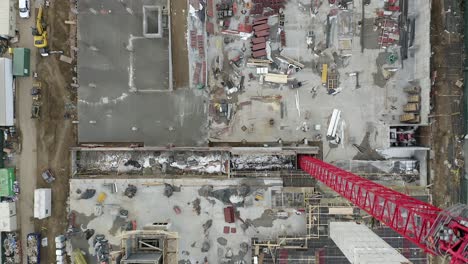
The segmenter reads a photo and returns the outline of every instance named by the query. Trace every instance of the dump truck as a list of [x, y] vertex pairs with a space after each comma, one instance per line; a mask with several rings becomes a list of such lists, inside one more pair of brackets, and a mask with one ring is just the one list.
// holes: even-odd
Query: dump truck
[[417, 103], [409, 103], [403, 106], [403, 111], [406, 112], [415, 112], [419, 111], [419, 104]]
[[27, 235], [27, 243], [26, 247], [27, 263], [30, 264], [35, 264], [40, 263], [40, 255], [41, 235], [38, 233], [31, 233]]

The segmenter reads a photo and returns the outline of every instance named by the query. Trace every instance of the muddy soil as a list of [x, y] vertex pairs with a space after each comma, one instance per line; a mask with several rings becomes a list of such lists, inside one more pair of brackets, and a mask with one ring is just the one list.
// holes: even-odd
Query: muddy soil
[[[70, 163], [70, 148], [76, 144], [76, 130], [71, 118], [65, 120], [65, 104], [71, 102], [76, 106], [76, 93], [69, 89], [73, 74], [72, 65], [59, 60], [59, 54], [52, 54], [48, 57], [38, 59], [38, 75], [42, 82], [42, 111], [40, 120], [37, 127], [37, 165], [38, 169], [37, 188], [43, 187], [52, 188], [52, 216], [44, 220], [35, 220], [35, 231], [41, 231], [43, 237], [48, 236], [49, 246], [41, 249], [41, 262], [46, 263], [55, 263], [55, 248], [53, 244], [55, 236], [65, 233], [68, 224], [66, 203], [69, 191]], [[51, 1], [50, 7], [45, 10], [45, 18], [48, 25], [50, 50], [63, 50], [65, 55], [71, 57], [69, 40], [70, 32], [70, 26], [65, 24], [64, 20], [69, 20], [70, 1]], [[50, 168], [55, 175], [56, 179], [51, 185], [47, 185], [40, 177], [40, 172], [46, 168]]]
[[434, 184], [432, 191], [433, 199], [435, 205], [444, 208], [458, 202], [459, 196], [461, 169], [455, 166], [455, 159], [461, 158], [461, 141], [459, 140], [462, 135], [461, 97], [462, 93], [461, 89], [455, 86], [455, 82], [462, 77], [462, 68], [450, 67], [453, 62], [448, 59], [455, 54], [461, 61], [462, 55], [462, 39], [458, 36], [444, 32], [444, 18], [441, 12], [444, 9], [442, 0], [432, 1], [432, 22], [431, 41], [434, 54], [432, 61], [432, 69], [437, 71], [437, 78], [435, 84], [432, 89], [432, 95], [434, 106], [432, 115], [433, 117], [431, 128], [432, 138], [432, 148], [434, 152], [434, 157], [431, 161], [431, 170], [433, 170], [433, 179], [431, 179]]
[[[430, 134], [433, 156], [430, 162], [430, 168], [431, 176], [430, 183], [433, 183], [431, 190], [434, 205], [442, 208], [446, 208], [458, 202], [460, 191], [460, 178], [463, 174], [462, 168], [456, 166], [456, 159], [463, 159], [461, 153], [462, 120], [461, 110], [462, 90], [454, 85], [456, 80], [463, 78], [461, 63], [457, 58], [462, 59], [462, 39], [455, 34], [450, 34], [444, 31], [444, 23], [445, 19], [443, 14], [444, 6], [443, 0], [432, 0], [431, 27], [431, 40], [433, 55], [431, 63], [432, 71], [437, 71], [437, 78], [435, 84], [432, 88], [431, 97], [433, 101], [434, 108], [431, 114], [433, 117], [431, 121]], [[440, 258], [434, 258], [433, 263], [447, 263]]]

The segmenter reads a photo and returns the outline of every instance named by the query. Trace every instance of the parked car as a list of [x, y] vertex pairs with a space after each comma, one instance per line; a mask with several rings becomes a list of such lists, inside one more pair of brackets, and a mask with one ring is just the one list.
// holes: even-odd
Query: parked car
[[50, 184], [51, 183], [55, 180], [55, 178], [51, 171], [49, 170], [51, 169], [48, 169], [44, 170], [42, 174], [42, 178], [48, 183]]
[[26, 18], [26, 19], [30, 17], [30, 0], [19, 0], [19, 5], [18, 3], [19, 10], [19, 14], [21, 18]]

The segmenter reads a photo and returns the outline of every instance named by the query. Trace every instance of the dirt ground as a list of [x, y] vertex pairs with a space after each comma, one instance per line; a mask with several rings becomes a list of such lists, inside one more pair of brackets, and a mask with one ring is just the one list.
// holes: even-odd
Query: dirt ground
[[[52, 216], [44, 220], [35, 220], [35, 231], [41, 231], [42, 235], [48, 237], [49, 246], [41, 250], [41, 263], [55, 263], [55, 256], [54, 237], [65, 232], [67, 225], [66, 203], [68, 195], [70, 171], [70, 147], [74, 146], [76, 141], [76, 130], [70, 119], [64, 119], [65, 109], [65, 103], [74, 101], [76, 106], [76, 96], [70, 89], [70, 84], [72, 80], [72, 65], [66, 63], [59, 60], [60, 55], [52, 54], [46, 58], [39, 58], [37, 68], [39, 77], [42, 81], [44, 86], [42, 100], [41, 118], [37, 127], [37, 157], [38, 177], [37, 182], [38, 187], [48, 187], [40, 177], [40, 171], [46, 168], [50, 168], [57, 178], [50, 186], [52, 190]], [[51, 1], [51, 5], [45, 12], [46, 20], [48, 25], [50, 50], [63, 50], [65, 56], [69, 56], [70, 49], [68, 39], [71, 27], [63, 22], [69, 19], [70, 1]]]
[[171, 27], [172, 57], [173, 75], [173, 79], [174, 89], [183, 88], [189, 88], [189, 80], [188, 55], [186, 35], [187, 29], [187, 1], [177, 0], [172, 0], [171, 3]]
[[[444, 18], [442, 13], [444, 9], [443, 0], [432, 0], [431, 42], [434, 54], [432, 60], [432, 70], [437, 72], [437, 78], [431, 94], [433, 100], [434, 108], [432, 113], [433, 117], [431, 124], [431, 136], [433, 156], [430, 163], [432, 189], [433, 202], [437, 207], [446, 208], [459, 202], [460, 188], [460, 178], [463, 172], [462, 169], [462, 162], [458, 168], [456, 159], [463, 160], [461, 151], [462, 145], [463, 124], [462, 119], [462, 90], [454, 85], [457, 79], [462, 79], [462, 39], [455, 35], [444, 32]], [[437, 257], [433, 263], [445, 263], [447, 262]]]
[[432, 28], [431, 41], [434, 54], [432, 62], [432, 68], [437, 71], [437, 78], [432, 93], [434, 104], [432, 124], [432, 147], [434, 154], [431, 164], [431, 170], [433, 170], [433, 177], [432, 181], [434, 184], [432, 192], [435, 205], [444, 208], [453, 204], [459, 201], [460, 177], [461, 169], [456, 166], [456, 159], [462, 159], [461, 153], [462, 121], [461, 108], [462, 90], [455, 85], [455, 81], [462, 78], [462, 39], [455, 35], [444, 32], [444, 18], [442, 13], [444, 9], [442, 0], [432, 1]]

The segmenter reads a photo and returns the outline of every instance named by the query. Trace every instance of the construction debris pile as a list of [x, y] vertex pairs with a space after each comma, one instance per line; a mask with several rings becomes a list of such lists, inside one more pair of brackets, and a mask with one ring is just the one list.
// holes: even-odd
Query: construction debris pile
[[40, 247], [40, 235], [38, 234], [28, 234], [26, 243], [27, 243], [26, 248], [26, 252], [28, 264], [39, 263], [40, 263], [40, 255], [39, 257], [40, 251], [39, 253]]
[[265, 170], [290, 170], [295, 168], [295, 157], [291, 156], [269, 155], [240, 155], [238, 156], [233, 156], [231, 160], [231, 166], [232, 170], [239, 170], [237, 171], [246, 170], [252, 171]]
[[80, 157], [76, 162], [76, 173], [79, 175], [105, 175], [115, 173], [121, 173], [133, 175], [151, 175], [157, 173], [165, 173], [169, 174], [176, 173], [227, 173], [227, 162], [230, 154], [221, 152], [212, 152], [208, 153], [184, 151], [173, 152], [171, 151], [164, 152], [144, 151], [136, 153], [121, 151], [109, 152], [87, 151], [79, 153]]
[[21, 247], [18, 240], [17, 239], [17, 234], [15, 233], [2, 233], [6, 235], [6, 236], [3, 240], [3, 247], [4, 251], [3, 253], [5, 257], [5, 261], [4, 263], [8, 264], [12, 264], [21, 263], [21, 257], [22, 257], [20, 253], [21, 249]]
[[98, 263], [108, 263], [109, 259], [110, 247], [109, 243], [107, 239], [106, 240], [104, 235], [99, 234], [95, 236], [93, 241], [94, 247], [95, 250]]

